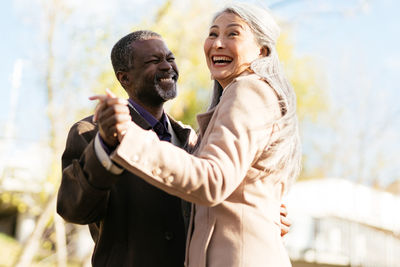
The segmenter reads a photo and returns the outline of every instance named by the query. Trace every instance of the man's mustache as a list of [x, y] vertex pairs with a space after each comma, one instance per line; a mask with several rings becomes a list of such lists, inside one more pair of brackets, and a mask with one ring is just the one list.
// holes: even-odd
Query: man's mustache
[[179, 76], [179, 74], [175, 71], [171, 70], [173, 71], [165, 72], [167, 73], [157, 74], [155, 76], [155, 80], [158, 81], [161, 79], [166, 79], [171, 78], [175, 81], [177, 81], [177, 80]]

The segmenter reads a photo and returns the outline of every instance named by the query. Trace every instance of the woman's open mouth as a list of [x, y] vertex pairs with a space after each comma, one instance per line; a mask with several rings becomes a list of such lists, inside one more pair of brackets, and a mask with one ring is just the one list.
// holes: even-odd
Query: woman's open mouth
[[230, 57], [226, 56], [212, 56], [212, 61], [214, 65], [219, 66], [225, 66], [231, 63], [234, 60]]

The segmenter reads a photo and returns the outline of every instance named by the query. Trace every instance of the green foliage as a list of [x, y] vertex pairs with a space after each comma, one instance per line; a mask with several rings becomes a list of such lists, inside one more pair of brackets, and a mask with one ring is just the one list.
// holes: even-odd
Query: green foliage
[[144, 22], [134, 29], [148, 28], [161, 34], [172, 52], [174, 53], [180, 74], [178, 85], [178, 98], [171, 103], [167, 105], [170, 114], [184, 123], [192, 125], [192, 127], [197, 128], [197, 124], [195, 119], [195, 115], [205, 110], [209, 100], [211, 84], [210, 76], [206, 64], [203, 53], [203, 43], [206, 36], [212, 12], [212, 0], [204, 1], [193, 1], [189, 3], [186, 1], [166, 1], [164, 5], [160, 7], [156, 13], [154, 21], [148, 22]]
[[[203, 51], [203, 44], [206, 37], [212, 16], [215, 10], [216, 2], [212, 0], [194, 1], [174, 1], [168, 0], [156, 10], [152, 20], [147, 19], [131, 30], [148, 29], [160, 33], [175, 56], [180, 74], [178, 85], [178, 98], [165, 105], [168, 112], [177, 119], [196, 128], [197, 126], [195, 115], [206, 110], [210, 97], [212, 84]], [[300, 58], [293, 55], [294, 45], [290, 38], [290, 29], [285, 28], [279, 40], [277, 49], [286, 71], [297, 94], [299, 119], [309, 118], [314, 119], [322, 110], [326, 109], [325, 98], [321, 85], [322, 81], [317, 80], [321, 75], [317, 71], [317, 67], [311, 58], [307, 57]], [[118, 83], [112, 70], [108, 70], [99, 75], [95, 93], [103, 93], [105, 88], [109, 88], [121, 97], [127, 95]]]
[[15, 260], [21, 249], [20, 245], [17, 241], [10, 237], [4, 234], [0, 233], [0, 266], [3, 267], [8, 266], [12, 266]]
[[[203, 52], [203, 44], [207, 34], [209, 25], [216, 6], [216, 1], [211, 0], [195, 1], [168, 0], [156, 10], [152, 20], [148, 19], [131, 30], [148, 29], [160, 33], [175, 56], [180, 73], [178, 84], [178, 98], [165, 104], [167, 111], [178, 120], [190, 125], [196, 129], [197, 125], [195, 117], [199, 112], [205, 111], [210, 98], [212, 83]], [[289, 27], [284, 27], [277, 44], [277, 50], [286, 72], [297, 94], [297, 109], [300, 123], [306, 120], [314, 121], [323, 112], [327, 110], [327, 105], [325, 91], [322, 86], [325, 82], [319, 77], [323, 77], [316, 64], [311, 57], [299, 57], [294, 54], [294, 44], [291, 39], [291, 32]], [[117, 82], [114, 74], [111, 70], [102, 73], [98, 78], [99, 84], [97, 93], [103, 93], [105, 87], [109, 88], [120, 96], [127, 95]], [[317, 170], [305, 170], [304, 174], [308, 176], [313, 172], [313, 177], [317, 177], [321, 172]], [[305, 156], [304, 161], [308, 161]]]
[[294, 50], [294, 45], [290, 38], [290, 30], [285, 28], [278, 41], [277, 47], [278, 53], [283, 64], [286, 73], [292, 85], [296, 92], [297, 98], [297, 111], [300, 121], [302, 121], [307, 118], [315, 120], [320, 113], [327, 110], [327, 105], [325, 91], [322, 86], [325, 82], [321, 80], [322, 74], [318, 72], [318, 67], [311, 57], [296, 57], [293, 52]]

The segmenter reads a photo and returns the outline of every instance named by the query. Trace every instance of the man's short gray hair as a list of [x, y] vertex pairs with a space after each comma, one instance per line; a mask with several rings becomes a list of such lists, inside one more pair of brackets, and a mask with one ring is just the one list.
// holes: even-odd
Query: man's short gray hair
[[132, 68], [133, 60], [134, 48], [133, 50], [132, 44], [137, 41], [142, 41], [151, 39], [156, 38], [160, 38], [161, 40], [161, 35], [152, 31], [146, 30], [140, 30], [131, 33], [127, 35], [122, 38], [116, 43], [112, 49], [111, 54], [111, 59], [114, 71], [116, 73], [119, 71], [127, 71]]

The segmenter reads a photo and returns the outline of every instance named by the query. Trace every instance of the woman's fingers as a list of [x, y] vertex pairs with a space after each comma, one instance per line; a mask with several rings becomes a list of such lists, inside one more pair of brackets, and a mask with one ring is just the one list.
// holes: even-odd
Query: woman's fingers
[[280, 209], [280, 218], [281, 232], [281, 236], [282, 236], [286, 235], [289, 231], [292, 224], [292, 223], [287, 217], [288, 212], [286, 207], [285, 204], [281, 204]]
[[[286, 226], [285, 224], [281, 223], [281, 236], [282, 236], [286, 235], [289, 231], [290, 230], [290, 226]], [[281, 216], [281, 221], [282, 223], [282, 218], [288, 219], [286, 218]], [[289, 221], [289, 225], [291, 225], [290, 223]]]
[[287, 209], [285, 205], [286, 204], [281, 204], [280, 209], [280, 213], [281, 215], [286, 217], [288, 212], [287, 213]]

